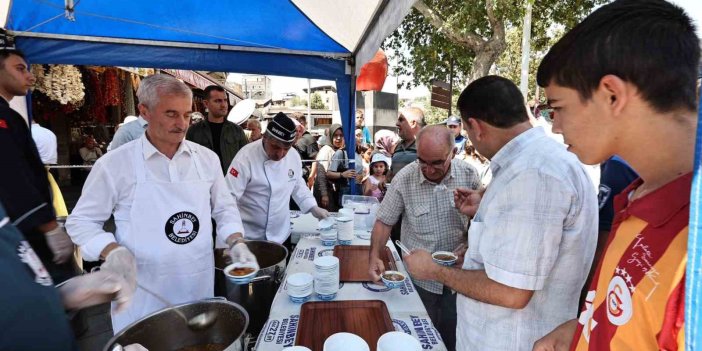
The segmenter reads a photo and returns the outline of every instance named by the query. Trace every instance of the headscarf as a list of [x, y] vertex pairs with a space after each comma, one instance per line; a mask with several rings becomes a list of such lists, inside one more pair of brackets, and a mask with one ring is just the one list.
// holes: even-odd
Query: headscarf
[[[329, 133], [326, 140], [324, 145], [328, 145], [328, 146], [332, 147], [332, 149], [336, 150], [336, 149], [333, 144], [333, 136], [337, 129], [342, 129], [342, 126], [339, 124], [332, 124], [329, 128]], [[343, 129], [342, 132], [343, 134]]]
[[375, 133], [375, 152], [379, 152], [388, 157], [392, 156], [389, 151], [399, 138], [395, 132], [386, 129], [382, 129]]

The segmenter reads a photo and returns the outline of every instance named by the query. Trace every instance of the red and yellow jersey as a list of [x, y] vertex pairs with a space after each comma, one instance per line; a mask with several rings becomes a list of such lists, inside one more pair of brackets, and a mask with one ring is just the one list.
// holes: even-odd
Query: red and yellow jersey
[[676, 350], [684, 348], [684, 297], [691, 181], [692, 172], [676, 179], [642, 198], [629, 203], [628, 195], [643, 182], [639, 179], [632, 184], [615, 199], [615, 219], [608, 243], [588, 292], [571, 348], [576, 351], [593, 350], [601, 351], [614, 350]]

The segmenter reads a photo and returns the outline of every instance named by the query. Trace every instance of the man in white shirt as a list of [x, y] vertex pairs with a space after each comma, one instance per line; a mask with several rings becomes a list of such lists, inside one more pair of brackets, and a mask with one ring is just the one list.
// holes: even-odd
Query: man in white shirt
[[31, 131], [32, 137], [36, 144], [41, 160], [44, 165], [52, 165], [57, 164], [57, 137], [52, 131], [39, 125], [35, 120], [32, 120]]
[[414, 278], [435, 280], [458, 292], [457, 307], [457, 350], [531, 350], [533, 343], [562, 323], [576, 316], [579, 294], [590, 268], [597, 239], [597, 199], [588, 176], [575, 156], [567, 152], [565, 147], [547, 136], [542, 128], [533, 128], [529, 121], [520, 91], [510, 80], [496, 76], [487, 76], [472, 82], [461, 94], [457, 104], [469, 138], [480, 153], [491, 160], [493, 179], [486, 190], [457, 189], [454, 193], [454, 200], [460, 212], [472, 218], [468, 232], [468, 248], [461, 267], [445, 267], [433, 263], [430, 253], [417, 249], [405, 258], [405, 263]]
[[[112, 313], [113, 327], [115, 332], [150, 313], [167, 306], [142, 289], [136, 289], [137, 284], [155, 292], [173, 304], [177, 304], [213, 296], [214, 278], [214, 264], [212, 236], [212, 217], [216, 220], [218, 237], [229, 245], [233, 262], [247, 262], [256, 267], [256, 260], [243, 242], [243, 229], [235, 201], [228, 192], [216, 154], [200, 145], [183, 140], [189, 124], [192, 102], [192, 92], [185, 84], [170, 76], [159, 74], [143, 79], [138, 91], [140, 113], [149, 124], [144, 135], [97, 160], [84, 186], [82, 195], [67, 222], [67, 228], [74, 242], [79, 245], [85, 258], [92, 261], [104, 259], [101, 269], [117, 272], [124, 276], [134, 294], [131, 305], [120, 313]], [[117, 229], [114, 234], [103, 231], [103, 224], [113, 213]]]
[[284, 243], [290, 235], [290, 220], [289, 201], [291, 196], [304, 214], [310, 212], [318, 219], [326, 218], [328, 214], [326, 210], [318, 207], [314, 197], [302, 178], [301, 158], [296, 150], [289, 152], [295, 140], [297, 133], [295, 123], [283, 113], [278, 113], [268, 125], [265, 133], [261, 139], [248, 144], [239, 151], [233, 160], [226, 176], [226, 180], [232, 195], [236, 198], [239, 207], [244, 228], [248, 239], [265, 240]]

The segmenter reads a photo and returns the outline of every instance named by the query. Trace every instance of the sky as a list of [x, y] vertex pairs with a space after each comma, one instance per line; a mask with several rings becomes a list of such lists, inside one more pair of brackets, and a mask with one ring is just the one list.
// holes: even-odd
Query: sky
[[[307, 88], [307, 79], [275, 76], [269, 76], [271, 79], [272, 90], [274, 99], [279, 98], [284, 94], [289, 93], [295, 93], [303, 98], [306, 94], [301, 90]], [[398, 93], [400, 99], [405, 98], [411, 99], [422, 96], [426, 96], [430, 93], [427, 87], [422, 86], [414, 88], [410, 90], [404, 89], [396, 89], [398, 78], [390, 76], [386, 79], [383, 89], [384, 92]], [[668, 0], [685, 9], [688, 15], [692, 17], [697, 27], [698, 36], [702, 38], [702, 0]], [[228, 76], [228, 80], [241, 84], [244, 74], [232, 73]], [[314, 87], [324, 85], [333, 85], [335, 82], [312, 79], [311, 86]], [[411, 77], [400, 77], [399, 80], [409, 80]]]

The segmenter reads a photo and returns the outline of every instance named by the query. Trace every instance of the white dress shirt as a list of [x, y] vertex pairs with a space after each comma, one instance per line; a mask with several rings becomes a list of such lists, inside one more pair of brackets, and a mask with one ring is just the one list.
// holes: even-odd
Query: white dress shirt
[[40, 155], [42, 162], [46, 165], [50, 165], [57, 164], [57, 137], [52, 131], [36, 123], [32, 123], [31, 128], [31, 133]]
[[579, 296], [590, 267], [597, 241], [598, 215], [597, 198], [589, 178], [576, 157], [563, 146], [546, 135], [542, 128], [538, 127], [524, 132], [503, 146], [491, 160], [493, 178], [483, 197], [478, 210], [469, 228], [468, 237], [469, 248], [462, 268], [466, 270], [484, 270], [490, 279], [510, 287], [534, 291], [532, 298], [524, 309], [512, 309], [484, 303], [462, 295], [457, 297], [457, 350], [531, 350], [534, 342], [565, 321], [576, 317]]
[[224, 181], [219, 160], [214, 152], [197, 144], [184, 140], [173, 157], [169, 159], [152, 145], [144, 134], [138, 139], [123, 145], [118, 149], [114, 150], [97, 160], [90, 173], [83, 188], [81, 197], [66, 223], [67, 230], [73, 241], [79, 246], [86, 260], [98, 260], [101, 252], [109, 243], [116, 242], [114, 234], [103, 230], [103, 224], [114, 213], [115, 221], [119, 229], [121, 221], [128, 221], [136, 183], [135, 167], [131, 151], [136, 147], [142, 150], [146, 164], [147, 178], [168, 182], [178, 182], [184, 180], [195, 180], [199, 178], [191, 158], [198, 157], [200, 162], [212, 183], [210, 194], [203, 194], [210, 197], [211, 213], [217, 224], [218, 240], [224, 240], [230, 235], [236, 232], [243, 232], [243, 227], [237, 206]]

